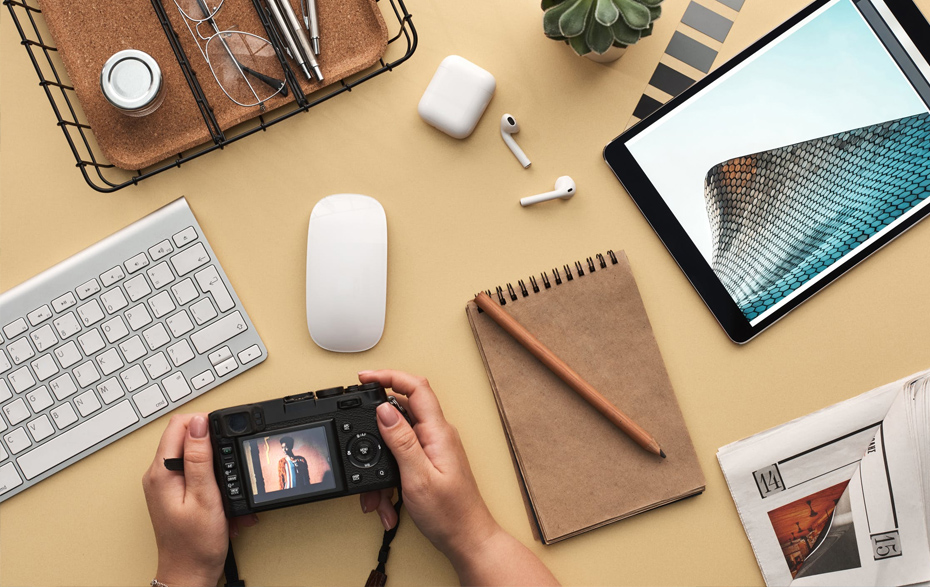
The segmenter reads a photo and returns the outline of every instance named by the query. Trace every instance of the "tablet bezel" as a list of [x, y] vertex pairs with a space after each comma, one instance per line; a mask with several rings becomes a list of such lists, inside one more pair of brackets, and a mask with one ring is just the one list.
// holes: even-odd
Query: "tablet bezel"
[[[628, 149], [626, 143], [732, 69], [825, 5], [832, 0], [816, 0], [809, 5], [726, 62], [609, 143], [603, 150], [604, 159], [731, 340], [739, 344], [747, 342], [859, 263], [918, 222], [930, 213], [930, 206], [926, 206], [837, 266], [830, 267], [823, 277], [754, 326], [747, 319]], [[930, 24], [912, 0], [883, 0], [923, 57], [930, 61]]]

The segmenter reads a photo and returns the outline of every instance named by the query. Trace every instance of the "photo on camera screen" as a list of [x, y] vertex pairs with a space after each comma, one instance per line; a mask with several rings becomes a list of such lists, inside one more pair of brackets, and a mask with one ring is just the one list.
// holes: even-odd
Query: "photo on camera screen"
[[247, 466], [253, 502], [257, 504], [288, 498], [304, 497], [336, 489], [336, 484], [332, 463], [332, 456], [325, 427], [317, 426], [300, 430], [243, 440], [242, 449]]

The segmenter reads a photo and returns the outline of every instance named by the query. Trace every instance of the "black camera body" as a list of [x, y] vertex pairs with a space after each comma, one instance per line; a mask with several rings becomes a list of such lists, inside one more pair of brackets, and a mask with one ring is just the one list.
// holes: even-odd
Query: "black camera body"
[[378, 383], [369, 384], [331, 388], [268, 401], [217, 410], [209, 415], [210, 433], [214, 454], [214, 470], [223, 498], [225, 512], [228, 518], [262, 511], [399, 486], [400, 476], [395, 459], [380, 437], [376, 419], [376, 407], [389, 399]]

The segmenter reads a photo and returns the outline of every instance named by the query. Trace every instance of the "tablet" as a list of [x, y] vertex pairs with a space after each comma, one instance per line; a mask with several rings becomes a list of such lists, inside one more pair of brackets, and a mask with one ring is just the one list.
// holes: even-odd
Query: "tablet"
[[930, 201], [930, 25], [911, 0], [818, 0], [611, 142], [604, 150], [605, 159], [733, 342], [746, 342], [927, 215]]

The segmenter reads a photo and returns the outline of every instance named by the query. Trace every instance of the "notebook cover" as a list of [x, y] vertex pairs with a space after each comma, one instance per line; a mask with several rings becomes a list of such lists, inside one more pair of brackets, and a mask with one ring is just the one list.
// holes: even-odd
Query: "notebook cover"
[[615, 263], [585, 271], [548, 288], [539, 280], [539, 293], [517, 291], [516, 301], [506, 296], [506, 310], [593, 386], [656, 438], [668, 456], [665, 460], [646, 452], [581, 398], [470, 301], [465, 308], [494, 393], [528, 507], [531, 525], [536, 526], [544, 543], [552, 543], [659, 506], [702, 492], [706, 483], [626, 257], [622, 252]]

